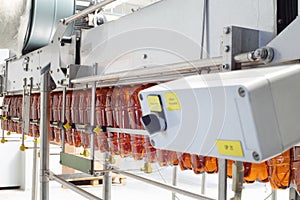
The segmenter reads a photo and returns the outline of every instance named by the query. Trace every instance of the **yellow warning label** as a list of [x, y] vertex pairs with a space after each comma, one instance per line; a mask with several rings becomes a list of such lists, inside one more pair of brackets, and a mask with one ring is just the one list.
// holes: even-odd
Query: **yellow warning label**
[[180, 110], [181, 110], [181, 108], [179, 100], [176, 93], [174, 92], [167, 92], [169, 93], [165, 93], [165, 97], [167, 108], [169, 111]]
[[222, 155], [233, 156], [240, 157], [244, 157], [244, 156], [241, 143], [240, 141], [221, 140], [218, 140], [216, 141], [218, 152], [218, 153]]
[[159, 96], [148, 96], [148, 105], [150, 109], [150, 111], [157, 112], [162, 112], [162, 107], [160, 101]]

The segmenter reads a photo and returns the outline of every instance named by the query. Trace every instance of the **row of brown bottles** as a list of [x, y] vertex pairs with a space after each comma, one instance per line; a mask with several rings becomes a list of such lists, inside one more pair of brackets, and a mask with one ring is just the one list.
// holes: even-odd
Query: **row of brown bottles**
[[[216, 173], [218, 170], [217, 159], [212, 157], [196, 155], [159, 149], [155, 149], [150, 142], [149, 137], [140, 135], [130, 135], [125, 133], [109, 132], [103, 132], [95, 136], [95, 146], [102, 152], [108, 151], [114, 155], [119, 155], [122, 157], [132, 156], [135, 160], [145, 159], [148, 163], [158, 162], [160, 166], [173, 165], [179, 165], [182, 170], [192, 170], [197, 174], [205, 172], [210, 173]], [[97, 89], [96, 94], [96, 103], [95, 124], [100, 125], [118, 128], [143, 129], [140, 120], [142, 113], [138, 98], [138, 93], [151, 85], [134, 86], [114, 87]], [[265, 182], [269, 181], [273, 189], [284, 189], [289, 187], [292, 180], [298, 192], [300, 189], [300, 146], [285, 152], [263, 163], [244, 163], [244, 180], [248, 183], [252, 183], [256, 181]], [[82, 91], [77, 91], [67, 92], [66, 99], [65, 122], [80, 124], [90, 124], [91, 101], [92, 97], [91, 90], [86, 90]], [[69, 129], [65, 134], [66, 143], [77, 147], [82, 146], [85, 148], [90, 148], [90, 134], [74, 129]], [[8, 112], [3, 113], [4, 116], [22, 118], [22, 96], [5, 96], [3, 104], [9, 106]], [[56, 92], [51, 94], [50, 101], [50, 120], [53, 122], [60, 122], [62, 109], [62, 92]], [[39, 116], [40, 98], [38, 94], [31, 95], [30, 116], [31, 120], [39, 120]], [[11, 120], [5, 120], [2, 124], [3, 129], [13, 132], [22, 133], [22, 124]], [[61, 142], [61, 130], [58, 128], [51, 128], [49, 134], [51, 141]], [[29, 136], [39, 137], [39, 129], [37, 125], [31, 124]], [[231, 168], [233, 161], [228, 161], [228, 169], [227, 173], [228, 177], [232, 176]]]
[[[245, 162], [243, 163], [244, 167], [244, 181], [247, 183], [252, 183], [256, 181], [263, 182], [270, 182], [271, 187], [274, 189], [285, 189], [289, 187], [292, 179], [291, 173], [300, 173], [300, 167], [292, 171], [292, 165], [298, 162], [294, 159], [293, 159], [291, 150], [289, 150], [265, 162], [259, 163], [249, 163]], [[234, 161], [228, 159], [227, 164], [227, 176], [231, 178], [232, 176], [232, 165]], [[295, 176], [293, 179], [295, 181], [299, 180]], [[300, 181], [299, 184], [300, 186]]]

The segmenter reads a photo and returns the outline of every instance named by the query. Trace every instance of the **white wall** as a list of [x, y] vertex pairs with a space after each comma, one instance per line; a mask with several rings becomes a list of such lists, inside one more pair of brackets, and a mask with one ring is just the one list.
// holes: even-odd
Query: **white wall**
[[0, 49], [0, 64], [4, 63], [4, 60], [9, 57], [9, 50], [5, 49]]

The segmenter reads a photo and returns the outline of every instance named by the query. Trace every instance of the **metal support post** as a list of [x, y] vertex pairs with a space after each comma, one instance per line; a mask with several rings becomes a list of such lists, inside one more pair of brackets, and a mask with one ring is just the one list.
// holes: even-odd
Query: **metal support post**
[[[66, 87], [63, 88], [62, 101], [62, 106], [61, 119], [61, 123], [65, 123], [65, 117], [66, 101]], [[66, 131], [63, 127], [61, 130], [62, 136], [62, 152], [65, 152], [65, 135]]]
[[205, 195], [206, 180], [206, 173], [204, 173], [202, 174], [201, 187], [201, 194]]
[[[91, 96], [92, 94], [91, 109], [91, 120], [90, 124], [92, 127], [95, 126], [95, 117], [96, 107], [95, 109], [96, 101], [96, 82], [93, 82], [92, 85]], [[91, 158], [94, 162], [95, 154], [95, 134], [92, 130], [91, 136], [90, 134], [91, 146]], [[91, 173], [94, 174], [94, 172]]]
[[34, 139], [33, 154], [33, 160], [32, 177], [32, 189], [31, 194], [32, 200], [36, 200], [37, 198], [37, 183], [36, 185], [37, 179], [37, 138]]
[[[108, 172], [104, 172], [103, 181], [103, 192], [102, 196], [104, 200], [110, 200], [111, 198], [111, 190], [112, 180], [112, 176], [110, 171], [106, 171]], [[109, 152], [105, 152], [104, 155], [104, 159], [105, 159], [103, 167], [103, 170], [107, 170], [110, 169], [110, 165], [109, 160], [110, 160], [110, 156]]]
[[40, 145], [40, 199], [43, 200], [48, 200], [49, 198], [49, 137], [48, 135], [50, 127], [49, 120], [49, 103], [50, 88], [51, 78], [49, 72], [50, 68], [50, 64], [49, 64], [41, 70], [41, 85], [40, 94], [41, 104], [40, 133], [41, 140]]
[[219, 177], [218, 194], [218, 199], [221, 200], [226, 200], [227, 198], [227, 160], [223, 159], [218, 159], [218, 166], [219, 172], [218, 177]]
[[272, 189], [271, 198], [271, 200], [277, 200], [277, 191]]
[[233, 182], [232, 187], [232, 191], [234, 191], [234, 197], [230, 199], [232, 200], [241, 200], [242, 195], [243, 185], [244, 171], [243, 162], [238, 161], [234, 161], [236, 162], [232, 165], [232, 180]]
[[[177, 166], [174, 166], [173, 169], [172, 180], [172, 184], [173, 186], [177, 186], [177, 181], [178, 179], [177, 180], [178, 170]], [[176, 192], [172, 192], [172, 200], [176, 200]]]

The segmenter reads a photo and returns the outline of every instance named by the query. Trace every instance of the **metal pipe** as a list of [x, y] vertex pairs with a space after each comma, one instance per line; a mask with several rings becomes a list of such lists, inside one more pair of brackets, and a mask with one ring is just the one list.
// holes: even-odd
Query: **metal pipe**
[[41, 137], [40, 146], [40, 199], [43, 200], [48, 200], [49, 198], [49, 139], [48, 135], [49, 129], [49, 104], [50, 86], [50, 82], [51, 80], [49, 72], [50, 68], [50, 64], [43, 69], [42, 68], [41, 81], [41, 87], [40, 92], [41, 102], [41, 106], [40, 133], [40, 139]]
[[[178, 169], [177, 166], [174, 166], [173, 169], [172, 180], [172, 184], [173, 186], [177, 186], [177, 179], [178, 181], [177, 177], [178, 173]], [[176, 200], [176, 193], [174, 192], [172, 192], [172, 200]]]
[[56, 175], [51, 172], [51, 179], [52, 179], [57, 182], [65, 186], [75, 192], [90, 200], [102, 200], [102, 199], [92, 194], [91, 194], [80, 188], [75, 186], [75, 185], [63, 179]]
[[243, 162], [239, 161], [235, 161], [232, 166], [232, 190], [234, 193], [234, 197], [230, 199], [237, 200], [241, 200], [242, 196], [243, 185], [244, 171]]
[[213, 198], [207, 197], [203, 195], [193, 193], [176, 187], [158, 182], [158, 181], [148, 179], [134, 174], [114, 169], [113, 171], [116, 173], [119, 173], [132, 178], [136, 179], [140, 181], [142, 181], [146, 183], [151, 184], [160, 188], [175, 192], [179, 194], [180, 194], [197, 199], [202, 200], [213, 200]]
[[[62, 93], [63, 91], [62, 98], [62, 107], [61, 118], [61, 122], [64, 123], [65, 121], [65, 117], [66, 101], [66, 87], [64, 87]], [[61, 129], [62, 137], [62, 152], [65, 152], [65, 132], [66, 132], [64, 128]]]
[[[90, 122], [92, 127], [95, 126], [95, 117], [96, 107], [95, 109], [96, 101], [96, 84], [94, 81], [92, 84], [91, 96], [92, 94], [91, 109], [91, 122]], [[91, 141], [91, 159], [94, 160], [95, 156], [95, 141], [94, 143], [95, 137], [95, 133], [91, 133], [90, 137]]]
[[[109, 172], [104, 172], [103, 181], [103, 192], [102, 196], [104, 200], [111, 200], [111, 192], [112, 178], [111, 171], [107, 171]], [[105, 162], [104, 160], [103, 170], [109, 170], [110, 166], [109, 165], [109, 161], [108, 161], [110, 156], [109, 153], [110, 152], [105, 152], [104, 154]]]
[[[23, 117], [22, 124], [22, 128], [21, 143], [21, 147], [24, 147], [25, 133], [24, 131], [25, 127], [24, 129], [25, 124], [24, 109], [22, 109], [22, 119]], [[23, 93], [22, 108], [26, 107], [25, 106], [25, 98], [27, 86], [27, 78], [24, 78], [23, 81]]]
[[219, 168], [218, 177], [219, 181], [218, 186], [218, 199], [221, 200], [226, 200], [227, 198], [227, 160], [225, 159], [218, 159], [218, 170]]
[[37, 183], [36, 185], [37, 179], [37, 141], [34, 141], [33, 154], [33, 160], [32, 177], [32, 191], [31, 196], [32, 198], [30, 199], [35, 200], [37, 199]]
[[277, 190], [273, 190], [272, 188], [271, 199], [272, 200], [277, 200]]
[[70, 81], [74, 84], [79, 84], [92, 82], [97, 81], [97, 82], [108, 81], [116, 81], [134, 79], [140, 79], [150, 77], [152, 78], [169, 75], [177, 75], [177, 77], [179, 73], [190, 73], [192, 72], [197, 73], [201, 73], [201, 70], [207, 70], [208, 66], [210, 71], [214, 71], [215, 70], [220, 71], [218, 66], [222, 65], [222, 57], [216, 57], [212, 58], [186, 62], [176, 63], [163, 66], [155, 66], [146, 68], [131, 70], [115, 73], [108, 74], [104, 74], [93, 76], [85, 77], [72, 80]]
[[105, 6], [117, 0], [107, 0], [102, 2], [101, 2], [82, 11], [77, 14], [74, 15], [67, 18], [63, 19], [63, 24], [67, 25], [72, 22], [79, 18], [80, 18], [95, 11], [95, 10], [100, 9]]
[[205, 195], [206, 180], [206, 173], [204, 173], [202, 174], [201, 185], [201, 194], [204, 195]]

